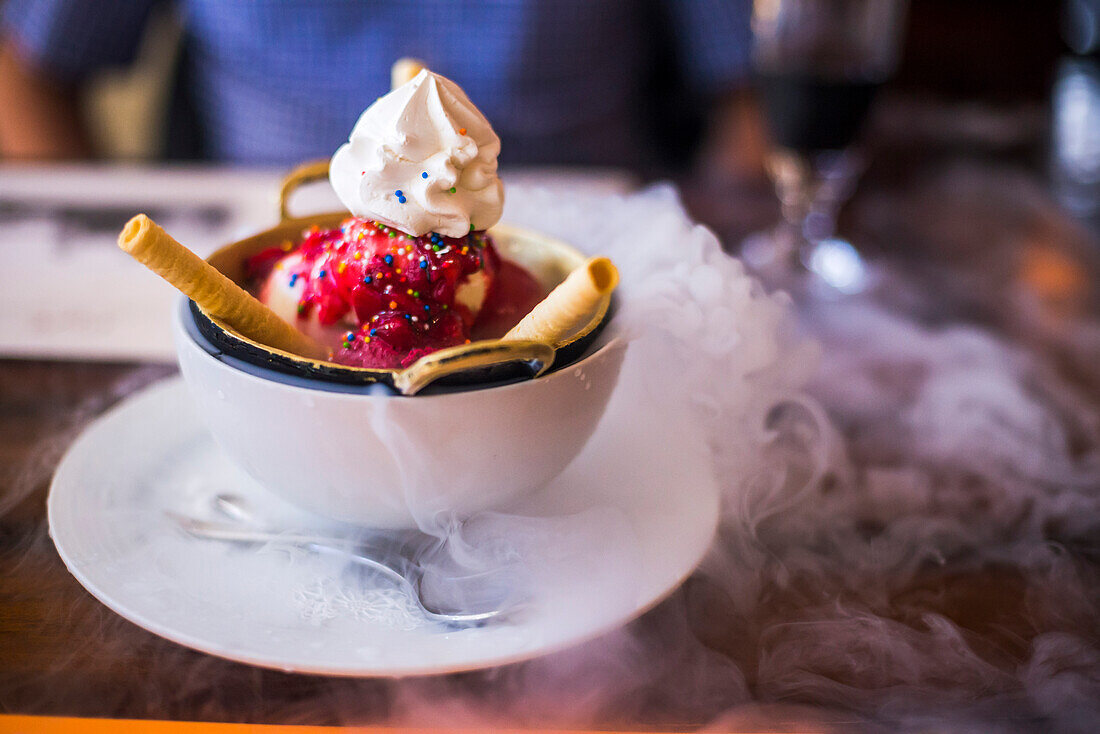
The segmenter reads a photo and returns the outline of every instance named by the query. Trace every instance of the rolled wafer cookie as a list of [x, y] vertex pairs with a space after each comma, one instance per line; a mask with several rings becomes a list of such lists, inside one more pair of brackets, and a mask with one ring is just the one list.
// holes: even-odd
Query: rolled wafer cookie
[[118, 238], [119, 247], [193, 300], [210, 315], [224, 322], [245, 337], [272, 348], [315, 359], [329, 359], [329, 350], [284, 321], [267, 307], [211, 265], [175, 240], [145, 214], [138, 214], [125, 225]]
[[618, 282], [618, 271], [610, 260], [604, 256], [590, 259], [575, 270], [514, 327], [504, 336], [502, 340], [529, 340], [555, 344], [568, 336], [590, 316], [602, 298], [614, 290]]

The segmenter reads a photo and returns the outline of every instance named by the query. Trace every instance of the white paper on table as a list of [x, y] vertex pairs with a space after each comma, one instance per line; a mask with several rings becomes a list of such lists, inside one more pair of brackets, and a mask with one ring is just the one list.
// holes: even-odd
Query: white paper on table
[[144, 168], [84, 165], [80, 166], [0, 166], [0, 249], [5, 255], [9, 277], [0, 293], [0, 354], [7, 356], [82, 359], [171, 361], [174, 357], [168, 320], [179, 293], [119, 250], [115, 242], [122, 225], [135, 213], [146, 212], [178, 240], [204, 257], [221, 244], [272, 225], [277, 219], [275, 195], [280, 178], [279, 172], [193, 167]]
[[[284, 171], [236, 169], [222, 167], [24, 166], [0, 165], [0, 251], [5, 255], [5, 283], [0, 292], [0, 356], [33, 358], [174, 361], [169, 324], [172, 310], [178, 303], [179, 293], [118, 249], [116, 239], [124, 223], [136, 213], [145, 212], [180, 242], [204, 257], [221, 245], [277, 224], [277, 190]], [[504, 180], [591, 190], [593, 194], [622, 193], [635, 184], [628, 176], [608, 171], [580, 173], [562, 170], [514, 171]], [[316, 185], [295, 195], [291, 210], [302, 213], [342, 209], [329, 185]]]

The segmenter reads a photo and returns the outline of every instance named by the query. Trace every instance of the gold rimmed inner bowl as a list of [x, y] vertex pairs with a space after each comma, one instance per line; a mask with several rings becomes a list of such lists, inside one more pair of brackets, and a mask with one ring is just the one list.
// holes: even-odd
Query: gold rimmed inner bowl
[[[610, 315], [611, 296], [603, 298], [585, 321], [558, 343], [547, 345], [534, 342], [486, 340], [435, 351], [405, 369], [363, 368], [310, 358], [269, 347], [240, 334], [192, 302], [191, 307], [200, 333], [222, 351], [249, 363], [287, 373], [328, 381], [352, 384], [382, 383], [401, 388], [428, 374], [445, 376], [444, 382], [467, 385], [495, 382], [540, 374], [553, 364], [560, 366], [579, 358], [591, 343]], [[490, 229], [489, 233], [501, 258], [521, 267], [533, 276], [546, 293], [587, 260], [583, 254], [568, 244], [532, 231], [501, 224]], [[350, 216], [346, 213], [335, 212], [312, 216], [285, 219], [277, 226], [220, 248], [207, 259], [209, 263], [235, 282], [247, 288], [251, 286], [245, 272], [247, 259], [263, 250], [289, 242], [298, 244], [309, 227], [334, 228]]]
[[[485, 340], [438, 350], [403, 369], [390, 369], [355, 367], [306, 357], [269, 347], [242, 335], [192, 302], [190, 306], [200, 333], [221, 350], [248, 363], [318, 380], [351, 384], [385, 383], [411, 395], [432, 380], [467, 385], [488, 384], [510, 379], [540, 375], [553, 365], [561, 366], [580, 358], [610, 317], [613, 296], [606, 295], [576, 329], [554, 344], [520, 341]], [[262, 250], [288, 242], [298, 244], [309, 227], [334, 228], [351, 215], [341, 211], [304, 217], [290, 217], [288, 206], [289, 198], [300, 186], [328, 178], [328, 160], [304, 163], [285, 176], [277, 199], [281, 221], [277, 226], [220, 248], [206, 260], [237, 284], [249, 288], [244, 267], [248, 259]], [[525, 269], [541, 286], [546, 294], [586, 261], [586, 257], [572, 246], [539, 233], [499, 223], [488, 231], [501, 258]]]

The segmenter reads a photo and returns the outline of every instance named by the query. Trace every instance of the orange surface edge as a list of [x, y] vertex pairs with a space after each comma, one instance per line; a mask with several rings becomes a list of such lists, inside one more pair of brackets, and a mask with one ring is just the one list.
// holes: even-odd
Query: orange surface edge
[[[321, 726], [271, 725], [176, 721], [108, 719], [0, 714], [0, 734], [331, 734], [337, 730], [362, 734], [416, 734], [427, 732], [438, 734], [481, 734], [487, 732], [498, 734], [519, 734], [536, 730], [478, 728], [447, 729], [443, 728], [375, 727], [346, 727], [340, 728]], [[606, 732], [586, 732], [575, 730], [537, 730], [547, 734], [609, 734]], [[644, 734], [661, 734], [658, 732], [647, 732]]]

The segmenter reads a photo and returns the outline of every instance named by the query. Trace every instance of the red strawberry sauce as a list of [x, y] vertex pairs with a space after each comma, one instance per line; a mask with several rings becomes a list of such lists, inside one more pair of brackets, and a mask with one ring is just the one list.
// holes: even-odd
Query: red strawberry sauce
[[[288, 278], [292, 287], [300, 278], [305, 282], [298, 304], [299, 319], [315, 314], [320, 324], [337, 328], [350, 317], [359, 327], [346, 331], [333, 359], [342, 364], [366, 367], [405, 367], [429, 352], [475, 339], [500, 337], [545, 295], [537, 281], [523, 269], [500, 258], [486, 232], [473, 232], [462, 238], [445, 237], [434, 233], [415, 238], [374, 221], [349, 217], [336, 229], [309, 228], [297, 246], [288, 243], [261, 251], [246, 262], [246, 273], [255, 293], [268, 277]], [[489, 282], [486, 299], [476, 318], [454, 296], [459, 285], [475, 272], [483, 271]], [[275, 265], [293, 252], [302, 256], [300, 262], [275, 270]]]

